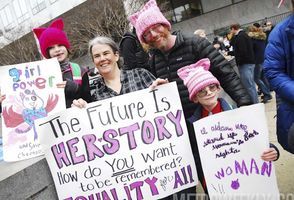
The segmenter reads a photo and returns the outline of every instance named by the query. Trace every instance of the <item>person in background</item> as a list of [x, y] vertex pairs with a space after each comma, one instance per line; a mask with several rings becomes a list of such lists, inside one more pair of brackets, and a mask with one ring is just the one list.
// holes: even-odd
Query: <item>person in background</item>
[[257, 103], [259, 102], [256, 88], [254, 80], [254, 74], [255, 60], [254, 56], [253, 45], [251, 39], [243, 29], [241, 29], [240, 25], [236, 23], [237, 24], [232, 24], [230, 27], [231, 32], [234, 36], [231, 40], [231, 45], [232, 43], [235, 59], [239, 70], [241, 82], [247, 90], [251, 97], [251, 99], [253, 103]]
[[[224, 89], [239, 106], [252, 104], [252, 102], [246, 90], [243, 86], [238, 76], [229, 63], [211, 44], [206, 38], [195, 36], [189, 37], [178, 31], [171, 35], [171, 24], [163, 15], [157, 5], [156, 0], [151, 0], [146, 3], [142, 9], [129, 17], [130, 22], [136, 29], [137, 35], [140, 41], [147, 44], [151, 52], [151, 68], [157, 77], [171, 81], [176, 81], [178, 88], [184, 112], [186, 118], [190, 117], [196, 105], [188, 99], [188, 92], [182, 81], [177, 74], [177, 70], [182, 67], [196, 62], [202, 58], [207, 57], [211, 60], [212, 64], [210, 71], [218, 77]], [[189, 195], [195, 194], [195, 187], [192, 187], [175, 194], [175, 198], [187, 198], [194, 199], [197, 197]], [[197, 152], [194, 130], [190, 127], [188, 131], [193, 152]], [[195, 161], [197, 166], [197, 155], [194, 154]], [[164, 199], [173, 199], [172, 195]]]
[[73, 100], [82, 96], [84, 97], [86, 101], [90, 101], [90, 91], [88, 74], [86, 69], [81, 67], [77, 64], [69, 61], [69, 55], [70, 43], [65, 32], [63, 30], [64, 24], [62, 19], [58, 18], [51, 23], [47, 28], [43, 27], [39, 28], [34, 28], [33, 30], [36, 35], [38, 39], [42, 55], [47, 59], [52, 58], [57, 58], [58, 62], [59, 62], [62, 74], [63, 82], [57, 84], [57, 88], [64, 88], [65, 92], [66, 108], [70, 107]]
[[269, 35], [271, 31], [272, 31], [274, 27], [271, 21], [266, 21], [264, 26], [263, 29], [264, 33], [265, 32], [267, 39], [266, 38], [266, 43], [267, 45]]
[[[193, 64], [180, 68], [177, 72], [179, 76], [183, 81], [189, 92], [189, 96], [190, 100], [194, 102], [197, 106], [197, 107], [192, 116], [188, 119], [188, 123], [192, 126], [194, 122], [205, 117], [225, 111], [233, 109], [225, 100], [219, 97], [220, 88], [220, 84], [218, 80], [208, 71], [210, 67], [210, 62], [208, 58], [204, 58]], [[274, 145], [270, 143], [270, 148], [267, 149], [262, 153], [261, 158], [266, 161], [276, 161], [279, 157], [279, 152], [278, 148]], [[200, 181], [205, 192], [208, 195], [205, 179], [201, 165], [197, 165], [197, 170], [199, 177], [201, 177]]]
[[277, 115], [277, 123], [276, 128], [278, 141], [284, 149], [294, 154], [293, 148], [289, 147], [291, 146], [293, 147], [294, 113], [294, 39], [294, 0], [291, 0], [292, 6], [292, 14], [275, 26], [275, 27], [269, 35], [268, 44], [265, 50], [264, 71], [267, 78], [271, 86], [276, 93]]
[[149, 71], [150, 71], [149, 56], [147, 52], [143, 49], [142, 45], [138, 39], [134, 27], [132, 32], [126, 32], [123, 36], [121, 40], [119, 45], [120, 51], [120, 55], [123, 57], [124, 63], [122, 67], [127, 70], [137, 68], [143, 68]]
[[203, 29], [198, 29], [194, 31], [194, 35], [196, 35], [200, 37], [207, 38], [206, 35], [205, 30]]
[[216, 36], [213, 41], [212, 43], [214, 47], [220, 51], [224, 54], [224, 53], [226, 50], [225, 46], [223, 42], [224, 42], [224, 38], [221, 36]]
[[[154, 82], [154, 85], [159, 85], [163, 83], [167, 83], [167, 80], [157, 79], [147, 70], [143, 68], [135, 68], [131, 70], [127, 70], [119, 68], [119, 49], [117, 45], [111, 38], [107, 37], [97, 36], [89, 42], [89, 53], [96, 68], [100, 75], [97, 81], [96, 86], [93, 92], [91, 91], [92, 95], [93, 94], [90, 102], [93, 102], [128, 93], [136, 91], [150, 87]], [[73, 100], [72, 105], [78, 107], [82, 108], [86, 106], [87, 102], [82, 98], [77, 99]]]
[[263, 66], [262, 66], [264, 59], [264, 54], [266, 42], [266, 35], [262, 30], [259, 24], [258, 23], [254, 23], [252, 27], [250, 25], [248, 34], [249, 36], [252, 40], [254, 55], [255, 61], [254, 76], [254, 80], [258, 87], [261, 91], [263, 95], [261, 98], [263, 99], [262, 102], [265, 103], [272, 99], [271, 92], [270, 94], [270, 89], [264, 81], [263, 82], [262, 76]]

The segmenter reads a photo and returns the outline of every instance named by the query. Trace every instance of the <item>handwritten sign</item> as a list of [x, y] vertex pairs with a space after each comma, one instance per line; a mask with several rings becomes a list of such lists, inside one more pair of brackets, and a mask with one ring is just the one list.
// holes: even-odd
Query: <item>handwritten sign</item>
[[72, 108], [49, 117], [37, 120], [39, 132], [44, 133], [41, 137], [42, 144], [55, 184], [59, 198], [68, 200], [89, 199], [158, 199], [196, 185], [197, 181], [197, 176], [182, 109], [175, 82], [160, 87], [153, 91], [147, 89], [88, 104], [86, 109]]
[[268, 132], [264, 108], [264, 104], [255, 104], [255, 105], [243, 107], [233, 110], [224, 112], [204, 118], [194, 123], [195, 132], [203, 169], [207, 186], [211, 199], [218, 199], [222, 197], [225, 199], [245, 197], [251, 199], [279, 199], [279, 192], [277, 186], [274, 166], [272, 162], [266, 162], [261, 159], [262, 152], [269, 148]]
[[39, 135], [35, 128], [35, 120], [56, 112], [65, 109], [64, 90], [56, 88], [56, 84], [62, 82], [62, 77], [59, 64], [57, 59], [50, 59], [41, 61], [5, 66], [0, 67], [1, 94], [6, 94], [6, 98], [2, 105], [2, 129], [3, 141], [4, 161], [16, 161], [30, 158], [44, 154], [43, 153], [38, 139]]

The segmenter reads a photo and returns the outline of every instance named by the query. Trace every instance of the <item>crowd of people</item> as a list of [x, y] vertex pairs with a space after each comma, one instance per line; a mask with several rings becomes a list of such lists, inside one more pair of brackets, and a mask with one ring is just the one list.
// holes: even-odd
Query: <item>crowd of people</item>
[[[88, 103], [128, 93], [146, 88], [154, 89], [158, 85], [176, 81], [186, 119], [191, 147], [193, 152], [199, 178], [206, 192], [205, 181], [192, 123], [199, 119], [213, 114], [232, 109], [232, 107], [225, 99], [219, 98], [220, 86], [236, 102], [237, 107], [259, 103], [257, 85], [262, 94], [262, 102], [266, 103], [272, 99], [271, 90], [275, 91], [277, 95], [277, 133], [279, 141], [285, 149], [294, 153], [294, 86], [293, 82], [294, 72], [293, 14], [273, 29], [270, 35], [268, 27], [264, 28], [256, 23], [249, 27], [248, 31], [243, 30], [239, 24], [235, 23], [230, 26], [231, 39], [228, 35], [224, 37], [216, 37], [211, 43], [207, 38], [203, 29], [196, 30], [193, 36], [187, 36], [180, 31], [172, 32], [170, 23], [161, 12], [155, 0], [149, 0], [141, 10], [128, 17], [133, 27], [133, 31], [125, 34], [121, 41], [119, 47], [110, 37], [98, 36], [89, 42], [89, 53], [99, 75], [96, 80], [94, 86], [90, 87], [88, 70], [69, 61], [70, 43], [63, 29], [63, 23], [62, 19], [55, 20], [47, 27], [33, 29], [39, 41], [42, 55], [46, 58], [56, 57], [59, 62], [64, 81], [56, 86], [65, 90], [66, 108], [74, 106], [83, 108]], [[273, 161], [279, 159], [279, 150], [272, 144], [269, 149], [265, 150], [261, 157], [265, 161]], [[196, 192], [195, 186], [177, 193], [178, 198]], [[228, 55], [234, 56], [238, 70], [238, 74], [233, 68], [227, 58]], [[5, 101], [5, 95], [1, 95], [0, 102]], [[122, 55], [124, 63], [120, 63], [120, 55]], [[163, 199], [174, 199], [173, 195]]]

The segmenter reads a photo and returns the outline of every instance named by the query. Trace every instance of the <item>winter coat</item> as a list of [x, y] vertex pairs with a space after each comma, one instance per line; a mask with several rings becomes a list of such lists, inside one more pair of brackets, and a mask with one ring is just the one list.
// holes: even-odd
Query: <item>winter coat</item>
[[254, 54], [255, 60], [255, 64], [262, 64], [264, 61], [264, 53], [266, 45], [266, 38], [267, 38], [265, 33], [263, 32], [249, 32], [248, 34], [249, 36], [252, 40]]
[[195, 36], [188, 37], [179, 32], [173, 33], [177, 35], [176, 39], [175, 44], [172, 48], [168, 53], [164, 53], [157, 49], [152, 51], [151, 68], [156, 77], [164, 78], [168, 78], [169, 81], [176, 81], [180, 95], [183, 108], [186, 118], [191, 116], [192, 112], [196, 108], [195, 104], [189, 100], [189, 94], [187, 88], [177, 74], [177, 70], [184, 66], [196, 63], [199, 60], [203, 58], [209, 58], [211, 63], [210, 70], [215, 77], [220, 81], [221, 85], [224, 89], [232, 98], [236, 102], [238, 106], [247, 105], [252, 104], [250, 97], [244, 87], [243, 87], [239, 78], [229, 63], [211, 44], [207, 39]]
[[91, 98], [90, 93], [89, 79], [86, 68], [80, 67], [81, 69], [81, 73], [82, 81], [80, 84], [73, 80], [73, 74], [70, 66], [69, 64], [66, 68], [62, 69], [62, 77], [64, 81], [66, 81], [65, 91], [66, 107], [66, 108], [70, 108], [73, 100], [76, 99], [83, 98], [85, 101], [90, 102]]
[[139, 68], [143, 68], [149, 71], [150, 71], [149, 58], [149, 56], [147, 52], [145, 52], [143, 48], [136, 35], [132, 33], [128, 32], [123, 35], [123, 36], [119, 46], [120, 46], [120, 54], [123, 58], [124, 62], [123, 69], [130, 70], [130, 69]]
[[294, 126], [294, 14], [293, 14], [287, 18], [277, 25], [275, 27], [272, 31], [269, 37], [268, 44], [265, 51], [264, 72], [272, 87], [276, 93], [277, 105], [277, 134], [278, 140], [284, 149], [290, 151], [288, 144], [288, 139], [289, 129]]
[[231, 45], [233, 46], [235, 59], [238, 66], [245, 64], [255, 64], [255, 60], [254, 56], [253, 45], [251, 39], [247, 34], [245, 31], [241, 30], [240, 32], [231, 39]]

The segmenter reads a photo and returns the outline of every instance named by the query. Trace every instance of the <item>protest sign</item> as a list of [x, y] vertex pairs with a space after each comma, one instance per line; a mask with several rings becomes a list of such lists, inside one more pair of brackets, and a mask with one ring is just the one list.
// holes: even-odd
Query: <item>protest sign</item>
[[223, 112], [204, 118], [194, 123], [194, 127], [202, 165], [209, 194], [211, 199], [279, 199], [279, 193], [277, 185], [274, 166], [272, 162], [262, 161], [261, 156], [264, 151], [269, 148], [268, 130], [265, 115], [264, 104], [254, 104], [256, 105], [242, 107], [237, 109]]
[[196, 185], [197, 181], [196, 169], [190, 145], [184, 117], [176, 84], [176, 82], [163, 85], [152, 91], [147, 89], [91, 103], [85, 109], [72, 108], [49, 117], [37, 120], [37, 128], [41, 134], [41, 142], [56, 187], [59, 199], [75, 200], [82, 199], [146, 199], [150, 200], [161, 198], [176, 192]]
[[62, 82], [62, 77], [59, 64], [57, 59], [50, 59], [39, 61], [19, 64], [0, 67], [0, 79], [1, 93], [6, 95], [6, 99], [2, 103], [2, 131], [3, 141], [4, 161], [16, 161], [30, 158], [44, 154], [43, 153], [38, 139], [39, 134], [36, 130], [34, 120], [65, 109], [64, 89], [56, 89], [56, 84]]

